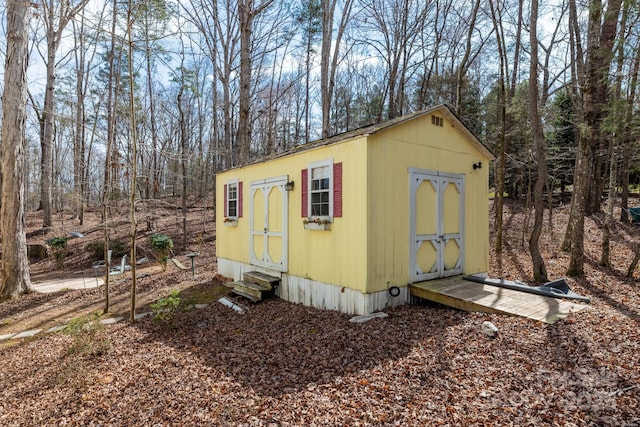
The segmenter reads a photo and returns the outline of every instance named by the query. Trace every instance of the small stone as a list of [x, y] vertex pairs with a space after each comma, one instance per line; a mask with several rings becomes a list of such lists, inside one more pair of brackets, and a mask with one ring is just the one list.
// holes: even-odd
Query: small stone
[[498, 333], [498, 329], [493, 323], [488, 321], [484, 321], [481, 326], [481, 330], [483, 334], [491, 338], [494, 338]]

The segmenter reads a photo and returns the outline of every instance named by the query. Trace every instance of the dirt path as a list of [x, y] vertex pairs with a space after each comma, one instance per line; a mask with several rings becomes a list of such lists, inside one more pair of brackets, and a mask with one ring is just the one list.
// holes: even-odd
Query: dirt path
[[[93, 285], [83, 289], [83, 279], [76, 273], [69, 273], [67, 278], [53, 278], [49, 275], [35, 276], [33, 280], [36, 292], [22, 297], [10, 306], [14, 309], [7, 312], [0, 312], [0, 335], [15, 333], [33, 329], [43, 329], [65, 324], [70, 320], [96, 311], [103, 312], [105, 304], [104, 286], [95, 287], [95, 277], [85, 277], [85, 283]], [[138, 313], [150, 310], [149, 305], [173, 290], [185, 291], [198, 286], [202, 286], [212, 281], [212, 274], [202, 274], [192, 279], [191, 274], [175, 268], [169, 268], [164, 272], [157, 264], [137, 270], [136, 308]], [[110, 311], [103, 317], [128, 317], [130, 310], [131, 273], [127, 272], [120, 277], [110, 278]]]

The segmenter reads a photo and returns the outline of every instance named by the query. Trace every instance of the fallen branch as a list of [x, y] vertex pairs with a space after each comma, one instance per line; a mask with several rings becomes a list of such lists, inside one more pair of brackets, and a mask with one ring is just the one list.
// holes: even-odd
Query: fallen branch
[[630, 386], [623, 389], [619, 389], [614, 391], [610, 393], [610, 396], [615, 396], [619, 394], [621, 394], [638, 387], [638, 383], [634, 385]]

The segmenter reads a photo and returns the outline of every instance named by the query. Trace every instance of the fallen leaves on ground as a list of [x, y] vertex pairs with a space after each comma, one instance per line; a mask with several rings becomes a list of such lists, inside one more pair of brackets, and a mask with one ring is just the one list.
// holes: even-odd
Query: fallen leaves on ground
[[[136, 324], [118, 323], [96, 333], [96, 339], [109, 339], [108, 353], [70, 353], [75, 336], [58, 333], [0, 350], [0, 424], [10, 426], [62, 425], [87, 425], [378, 426], [471, 425], [596, 425], [631, 426], [640, 425], [640, 343], [638, 336], [640, 317], [640, 294], [636, 280], [623, 278], [630, 249], [625, 242], [638, 234], [634, 228], [619, 228], [614, 247], [614, 264], [611, 269], [598, 268], [598, 227], [589, 219], [590, 234], [587, 239], [588, 270], [583, 278], [568, 281], [575, 291], [592, 297], [591, 307], [553, 325], [508, 316], [468, 313], [430, 304], [407, 306], [386, 310], [390, 317], [359, 324], [349, 323], [349, 315], [309, 308], [273, 298], [256, 305], [237, 299], [247, 310], [241, 315], [218, 303], [178, 314], [170, 325], [146, 319]], [[508, 271], [511, 279], [528, 280], [529, 257], [525, 248], [515, 244], [521, 231], [511, 224], [507, 233], [509, 241], [500, 271]], [[554, 234], [546, 232], [542, 248], [551, 278], [561, 277], [569, 258], [556, 250], [563, 230], [558, 224]], [[488, 319], [500, 330], [494, 340], [483, 335], [479, 326]], [[508, 212], [510, 224], [523, 223], [521, 211]], [[553, 213], [560, 225], [566, 211]], [[500, 275], [493, 255], [492, 276]]]

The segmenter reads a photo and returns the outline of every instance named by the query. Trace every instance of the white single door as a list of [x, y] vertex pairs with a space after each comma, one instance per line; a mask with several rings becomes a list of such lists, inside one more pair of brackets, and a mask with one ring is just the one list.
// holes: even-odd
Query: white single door
[[464, 214], [464, 176], [434, 171], [427, 171], [410, 169], [410, 267], [411, 283], [462, 274], [464, 246], [463, 236]]
[[287, 176], [273, 178], [252, 182], [250, 188], [250, 264], [282, 272], [287, 271], [287, 228], [288, 194], [284, 188], [287, 181]]

